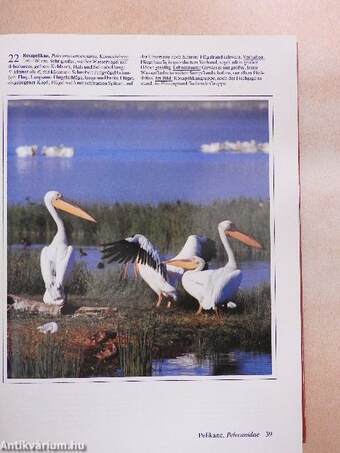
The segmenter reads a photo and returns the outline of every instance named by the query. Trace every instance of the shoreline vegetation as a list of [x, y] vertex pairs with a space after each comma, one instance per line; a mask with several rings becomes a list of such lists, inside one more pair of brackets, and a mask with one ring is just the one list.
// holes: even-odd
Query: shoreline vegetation
[[[156, 296], [145, 283], [130, 272], [127, 279], [122, 278], [121, 267], [116, 265], [90, 271], [82, 261], [75, 265], [67, 290], [69, 306], [109, 307], [111, 314], [96, 317], [76, 316], [67, 313], [56, 317], [8, 311], [8, 377], [13, 378], [57, 378], [150, 376], [157, 361], [179, 357], [185, 354], [193, 354], [198, 364], [206, 359], [212, 360], [212, 375], [217, 374], [221, 357], [234, 349], [271, 354], [271, 296], [270, 285], [266, 284], [247, 290], [239, 290], [233, 300], [238, 307], [233, 310], [222, 307], [220, 317], [209, 311], [195, 317], [197, 302], [180, 289], [180, 298], [169, 310], [163, 305], [159, 310], [155, 306]], [[225, 253], [218, 237], [217, 225], [221, 220], [230, 219], [243, 231], [255, 237], [265, 247], [264, 251], [252, 252], [236, 240], [232, 245], [238, 259], [269, 259], [270, 244], [269, 201], [239, 199], [227, 201], [217, 201], [209, 205], [197, 205], [183, 202], [154, 204], [80, 204], [99, 222], [95, 225], [64, 215], [70, 244], [97, 245], [126, 237], [139, 232], [146, 235], [163, 253], [177, 253], [189, 234], [203, 234], [217, 241], [217, 259], [225, 260]], [[45, 289], [40, 269], [39, 251], [27, 244], [51, 242], [57, 228], [45, 207], [28, 201], [24, 206], [17, 204], [8, 206], [8, 244], [22, 244], [22, 247], [8, 247], [8, 293], [32, 297], [40, 302]], [[50, 321], [58, 322], [57, 333], [43, 335], [36, 327]], [[94, 343], [92, 339], [102, 335], [104, 331], [110, 337], [101, 344]]]
[[[97, 317], [77, 316], [66, 314], [55, 317], [8, 311], [8, 352], [9, 378], [75, 378], [82, 377], [151, 376], [153, 371], [153, 363], [158, 360], [173, 358], [189, 353], [193, 354], [198, 363], [208, 357], [215, 357], [217, 364], [220, 357], [234, 348], [247, 351], [271, 353], [271, 305], [270, 286], [266, 284], [247, 290], [240, 290], [232, 300], [238, 305], [233, 311], [224, 307], [218, 317], [211, 311], [195, 317], [197, 302], [180, 289], [180, 298], [170, 310], [163, 306], [159, 309], [155, 308], [155, 295], [142, 279], [131, 276], [124, 280], [119, 267], [89, 271], [84, 263], [77, 263], [68, 286], [68, 304], [74, 308], [81, 306], [102, 306], [110, 308], [109, 314]], [[44, 286], [40, 271], [38, 250], [23, 249], [8, 254], [8, 292], [32, 297], [41, 302]], [[118, 351], [113, 357], [101, 359], [103, 346], [92, 344], [91, 339], [101, 332], [112, 332], [113, 338], [109, 344]], [[49, 321], [56, 321], [59, 328], [57, 333], [44, 335], [36, 327]]]
[[[125, 292], [122, 287], [112, 294], [103, 298], [92, 298], [87, 295], [70, 297], [69, 302], [72, 306], [89, 305], [103, 305], [113, 308], [110, 315], [93, 318], [68, 315], [53, 318], [59, 327], [57, 333], [44, 335], [37, 330], [38, 326], [52, 319], [42, 315], [32, 316], [22, 313], [10, 313], [8, 323], [8, 361], [10, 378], [62, 378], [152, 376], [152, 364], [158, 360], [173, 358], [189, 353], [194, 355], [197, 362], [213, 355], [218, 360], [220, 356], [234, 349], [264, 353], [271, 353], [271, 326], [270, 293], [269, 285], [264, 285], [254, 289], [240, 291], [234, 299], [237, 304], [237, 310], [222, 309], [219, 317], [210, 312], [195, 317], [195, 302], [184, 297], [170, 310], [164, 306], [157, 310], [154, 305], [154, 295], [145, 287], [144, 293], [136, 297], [134, 287]], [[110, 332], [117, 353], [112, 357], [102, 360], [103, 346], [92, 343], [92, 339], [102, 332]]]
[[[264, 247], [264, 251], [259, 251], [246, 247], [238, 241], [233, 241], [233, 248], [238, 258], [247, 258], [268, 259], [270, 254], [270, 205], [269, 201], [258, 200], [245, 198], [230, 200], [219, 200], [207, 205], [195, 204], [181, 201], [157, 204], [117, 203], [112, 204], [100, 203], [78, 203], [97, 220], [97, 224], [92, 224], [70, 216], [62, 214], [70, 244], [76, 244], [80, 246], [91, 246], [124, 238], [139, 233], [145, 235], [163, 254], [178, 253], [190, 234], [204, 235], [216, 241], [218, 261], [224, 258], [224, 251], [218, 235], [217, 227], [218, 223], [225, 219], [232, 220], [239, 229], [255, 237]], [[8, 206], [8, 244], [20, 244], [24, 240], [30, 243], [50, 243], [56, 231], [56, 227], [54, 222], [44, 205], [28, 201], [24, 204], [12, 204]]]

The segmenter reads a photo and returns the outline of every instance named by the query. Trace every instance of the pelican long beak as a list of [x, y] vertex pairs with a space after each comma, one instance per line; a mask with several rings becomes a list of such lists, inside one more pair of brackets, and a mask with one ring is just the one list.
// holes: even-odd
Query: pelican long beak
[[59, 198], [52, 201], [53, 206], [58, 209], [62, 210], [71, 214], [89, 221], [96, 223], [96, 220], [91, 216], [79, 207]]
[[251, 247], [258, 249], [263, 249], [262, 245], [252, 237], [241, 232], [236, 230], [229, 230], [225, 232], [226, 236], [230, 236], [238, 240]]
[[186, 270], [195, 270], [197, 267], [197, 263], [194, 261], [196, 260], [188, 259], [176, 259], [172, 260], [168, 260], [164, 262], [165, 264], [170, 265], [177, 267], [179, 267]]

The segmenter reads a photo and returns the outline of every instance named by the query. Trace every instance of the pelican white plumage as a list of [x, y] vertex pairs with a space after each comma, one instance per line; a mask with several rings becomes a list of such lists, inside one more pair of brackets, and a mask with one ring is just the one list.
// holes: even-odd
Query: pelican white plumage
[[42, 155], [46, 156], [47, 157], [61, 157], [70, 158], [74, 156], [74, 149], [73, 147], [69, 147], [62, 145], [58, 145], [60, 146], [44, 146], [42, 149]]
[[230, 299], [237, 291], [241, 283], [242, 277], [242, 273], [237, 267], [235, 256], [228, 240], [228, 236], [235, 238], [251, 247], [262, 249], [262, 246], [253, 238], [237, 230], [234, 224], [227, 220], [222, 222], [218, 225], [218, 229], [220, 237], [226, 251], [228, 259], [226, 265], [220, 268], [211, 270], [204, 270], [205, 261], [200, 257], [196, 256], [190, 259], [174, 259], [167, 261], [168, 265], [176, 266], [187, 270], [182, 277], [182, 283], [185, 290], [198, 300], [199, 306], [197, 313], [198, 315], [203, 309], [208, 310], [212, 308], [217, 311], [217, 307]]
[[16, 152], [17, 156], [22, 158], [34, 156], [37, 154], [38, 146], [36, 145], [26, 145], [22, 146], [18, 146], [16, 149]]
[[[184, 271], [184, 270], [176, 266], [167, 265], [163, 261], [157, 248], [144, 236], [140, 234], [136, 234], [128, 238], [107, 244], [103, 244], [103, 259], [107, 259], [109, 263], [116, 261], [120, 263], [126, 263], [131, 262], [135, 263], [135, 270], [141, 277], [158, 296], [156, 306], [159, 307], [164, 297], [168, 300], [168, 307], [170, 307], [172, 301], [176, 301], [178, 296], [177, 285]], [[195, 256], [203, 256], [208, 263], [216, 254], [215, 242], [204, 236], [190, 235], [187, 240], [182, 249], [174, 259], [189, 259]]]
[[57, 225], [57, 232], [50, 245], [43, 248], [40, 257], [41, 272], [45, 285], [45, 292], [43, 300], [46, 304], [50, 304], [63, 305], [65, 301], [65, 296], [64, 285], [71, 272], [74, 262], [74, 251], [72, 246], [68, 245], [66, 233], [63, 221], [57, 213], [57, 209], [62, 210], [74, 215], [92, 222], [96, 220], [80, 208], [64, 200], [61, 194], [56, 191], [50, 191], [45, 194], [44, 200], [46, 207]]

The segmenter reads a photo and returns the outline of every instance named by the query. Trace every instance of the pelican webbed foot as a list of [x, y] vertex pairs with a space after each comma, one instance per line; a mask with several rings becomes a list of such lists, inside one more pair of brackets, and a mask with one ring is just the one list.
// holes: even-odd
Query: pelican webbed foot
[[173, 303], [177, 301], [177, 299], [175, 295], [168, 295], [167, 298], [167, 308], [170, 309]]

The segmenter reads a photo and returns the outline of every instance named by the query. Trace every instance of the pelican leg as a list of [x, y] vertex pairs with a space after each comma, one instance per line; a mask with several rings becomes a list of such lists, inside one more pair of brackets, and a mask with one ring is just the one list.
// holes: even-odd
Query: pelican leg
[[134, 265], [134, 277], [137, 278], [138, 278], [139, 274], [138, 264], [135, 262]]
[[163, 295], [161, 292], [158, 297], [158, 299], [156, 303], [156, 307], [158, 308], [160, 306], [163, 299]]
[[215, 305], [214, 309], [216, 317], [219, 319], [220, 317], [220, 313], [217, 305]]
[[201, 313], [203, 308], [202, 305], [199, 305], [199, 307], [196, 313], [196, 317], [197, 316]]
[[128, 263], [126, 263], [124, 267], [123, 279], [126, 279], [127, 278], [128, 270]]
[[170, 309], [171, 308], [172, 300], [171, 298], [168, 299], [167, 308]]

